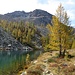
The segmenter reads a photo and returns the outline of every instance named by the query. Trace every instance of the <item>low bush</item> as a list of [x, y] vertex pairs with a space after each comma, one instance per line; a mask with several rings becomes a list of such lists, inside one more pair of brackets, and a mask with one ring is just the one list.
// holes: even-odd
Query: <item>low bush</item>
[[50, 59], [49, 57], [48, 62], [56, 62], [55, 59], [51, 58]]
[[41, 71], [39, 69], [35, 69], [35, 70], [28, 71], [27, 74], [28, 75], [42, 75]]
[[42, 75], [43, 70], [42, 65], [39, 64], [35, 66], [30, 66], [32, 67], [28, 68], [27, 73], [27, 75]]
[[59, 57], [59, 53], [56, 53], [55, 56], [57, 59]]

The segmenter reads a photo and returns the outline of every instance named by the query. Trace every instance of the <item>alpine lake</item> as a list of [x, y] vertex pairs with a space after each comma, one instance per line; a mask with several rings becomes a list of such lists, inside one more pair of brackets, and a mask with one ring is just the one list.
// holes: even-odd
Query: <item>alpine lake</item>
[[31, 55], [30, 56], [30, 60], [33, 60], [37, 58], [42, 52], [41, 50], [31, 51], [32, 52], [27, 52], [23, 50], [19, 50], [15, 51], [0, 51], [0, 75], [16, 75], [11, 73], [18, 72], [18, 69], [25, 65], [27, 54]]

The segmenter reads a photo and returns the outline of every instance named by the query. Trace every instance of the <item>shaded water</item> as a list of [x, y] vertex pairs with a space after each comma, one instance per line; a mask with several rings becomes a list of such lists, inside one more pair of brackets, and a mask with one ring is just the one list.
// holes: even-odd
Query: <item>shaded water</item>
[[17, 71], [17, 70], [19, 67], [19, 65], [23, 65], [21, 66], [25, 65], [26, 58], [27, 54], [29, 54], [31, 59], [32, 60], [36, 58], [38, 58], [36, 57], [40, 55], [39, 54], [43, 51], [34, 51], [30, 52], [20, 51], [0, 51], [0, 75], [9, 75], [11, 71], [12, 72]]

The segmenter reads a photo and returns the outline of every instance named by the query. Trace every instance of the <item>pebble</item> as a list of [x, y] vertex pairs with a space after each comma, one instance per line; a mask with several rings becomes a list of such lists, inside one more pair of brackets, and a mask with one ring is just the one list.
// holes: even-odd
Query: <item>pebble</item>
[[24, 73], [23, 71], [21, 75], [26, 75], [27, 74], [26, 70]]

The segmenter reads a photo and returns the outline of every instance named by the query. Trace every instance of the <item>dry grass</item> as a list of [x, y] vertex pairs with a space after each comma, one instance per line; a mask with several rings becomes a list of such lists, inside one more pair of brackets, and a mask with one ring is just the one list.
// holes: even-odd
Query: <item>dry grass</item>
[[[42, 75], [42, 73], [47, 67], [47, 70], [49, 70], [55, 75], [75, 75], [75, 64], [74, 66], [75, 62], [75, 56], [71, 58], [70, 58], [67, 60], [66, 60], [63, 58], [55, 58], [54, 56], [56, 55], [57, 51], [55, 52], [51, 52], [53, 53], [48, 52], [44, 53], [37, 58], [37, 62], [34, 64], [30, 64], [32, 65], [28, 67], [30, 68], [27, 69], [28, 74], [26, 75]], [[72, 53], [74, 55], [75, 54], [75, 50], [74, 49], [69, 51], [69, 52], [72, 56]], [[49, 60], [51, 61], [46, 61]]]

